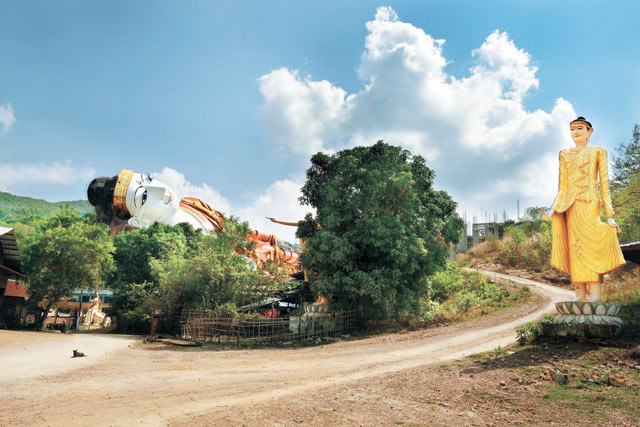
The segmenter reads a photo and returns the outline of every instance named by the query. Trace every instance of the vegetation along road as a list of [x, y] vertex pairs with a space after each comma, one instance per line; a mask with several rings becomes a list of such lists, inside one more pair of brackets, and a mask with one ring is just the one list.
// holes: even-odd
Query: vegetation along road
[[[320, 346], [299, 348], [215, 351], [210, 348], [175, 348], [160, 343], [142, 344], [137, 338], [113, 335], [68, 335], [40, 334], [44, 339], [33, 339], [35, 333], [0, 331], [0, 360], [4, 369], [0, 379], [0, 399], [5, 403], [0, 425], [131, 425], [134, 420], [137, 425], [219, 425], [258, 422], [250, 418], [239, 418], [240, 414], [250, 414], [256, 405], [287, 402], [286, 409], [271, 414], [270, 423], [290, 425], [311, 420], [295, 419], [299, 405], [312, 405], [315, 397], [330, 395], [334, 389], [356, 381], [372, 379], [421, 366], [444, 362], [514, 343], [516, 325], [540, 318], [545, 313], [553, 312], [553, 302], [570, 298], [573, 292], [527, 280], [499, 275], [522, 285], [543, 296], [535, 306], [520, 306], [490, 316], [459, 324], [403, 333], [381, 335], [356, 341], [342, 341]], [[85, 351], [87, 358], [70, 358], [73, 348]], [[367, 413], [359, 413], [357, 423], [367, 424]]]

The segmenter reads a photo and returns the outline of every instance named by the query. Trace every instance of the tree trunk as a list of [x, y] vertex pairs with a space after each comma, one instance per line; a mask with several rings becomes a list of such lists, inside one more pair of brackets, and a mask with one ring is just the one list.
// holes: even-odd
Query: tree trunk
[[42, 329], [44, 325], [44, 323], [48, 315], [48, 313], [53, 304], [53, 301], [50, 301], [47, 306], [45, 310], [41, 313], [40, 319], [38, 323], [38, 330]]

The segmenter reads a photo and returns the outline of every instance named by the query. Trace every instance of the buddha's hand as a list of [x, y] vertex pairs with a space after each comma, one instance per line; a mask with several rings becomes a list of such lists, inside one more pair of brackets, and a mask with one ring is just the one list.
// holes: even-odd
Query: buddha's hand
[[137, 217], [131, 217], [128, 221], [128, 225], [139, 228], [141, 228], [141, 225]]
[[609, 218], [608, 219], [608, 224], [616, 228], [618, 233], [622, 232], [621, 231], [619, 227], [616, 223], [613, 217]]
[[550, 209], [548, 216], [547, 213], [542, 209], [541, 208], [538, 212], [541, 218], [545, 221], [551, 221], [550, 218], [554, 214], [554, 210], [552, 209]]

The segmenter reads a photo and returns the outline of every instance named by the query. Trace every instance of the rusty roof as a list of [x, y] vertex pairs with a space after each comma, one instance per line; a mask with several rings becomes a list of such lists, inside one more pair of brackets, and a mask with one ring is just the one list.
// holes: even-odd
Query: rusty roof
[[4, 297], [13, 297], [28, 298], [27, 290], [25, 285], [21, 282], [16, 281], [11, 279], [7, 281]]

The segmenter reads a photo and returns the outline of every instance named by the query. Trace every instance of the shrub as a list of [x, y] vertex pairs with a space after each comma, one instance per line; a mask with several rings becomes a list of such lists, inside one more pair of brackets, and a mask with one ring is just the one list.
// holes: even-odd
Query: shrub
[[462, 270], [458, 268], [453, 264], [448, 264], [445, 269], [436, 273], [430, 277], [431, 291], [430, 299], [438, 303], [441, 303], [448, 299], [455, 291], [457, 289], [461, 288], [463, 284], [463, 277]]
[[233, 318], [238, 317], [238, 313], [236, 305], [232, 302], [228, 302], [218, 306], [213, 310], [214, 317], [225, 318]]
[[530, 342], [536, 342], [539, 338], [541, 329], [539, 325], [549, 323], [555, 323], [555, 316], [548, 314], [546, 314], [543, 319], [537, 322], [529, 322], [525, 325], [521, 325], [516, 328], [517, 339], [517, 343], [522, 346]]
[[433, 275], [430, 279], [432, 288], [431, 298], [434, 304], [428, 308], [424, 315], [425, 320], [436, 316], [450, 320], [456, 320], [466, 315], [485, 314], [492, 309], [508, 306], [513, 302], [529, 294], [528, 290], [523, 290], [517, 293], [513, 293], [506, 289], [490, 281], [479, 273], [463, 271], [451, 263], [446, 269]]

